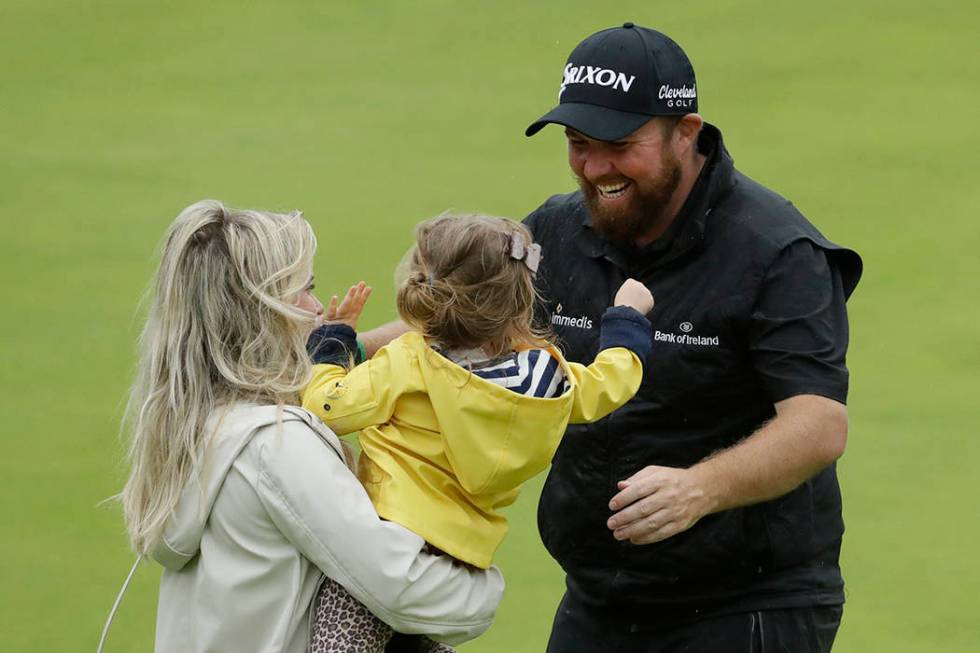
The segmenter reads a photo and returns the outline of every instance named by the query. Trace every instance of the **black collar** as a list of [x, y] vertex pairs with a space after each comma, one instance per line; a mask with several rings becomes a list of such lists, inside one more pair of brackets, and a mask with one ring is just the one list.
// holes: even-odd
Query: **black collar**
[[692, 189], [677, 216], [666, 232], [654, 242], [643, 248], [624, 247], [608, 241], [593, 229], [591, 215], [585, 202], [580, 203], [581, 227], [575, 238], [577, 245], [584, 254], [591, 258], [605, 258], [630, 274], [639, 275], [643, 271], [664, 265], [699, 247], [703, 243], [707, 219], [713, 208], [723, 196], [727, 194], [735, 184], [734, 165], [733, 160], [724, 145], [720, 130], [713, 125], [705, 123], [699, 136], [698, 149], [707, 159]]

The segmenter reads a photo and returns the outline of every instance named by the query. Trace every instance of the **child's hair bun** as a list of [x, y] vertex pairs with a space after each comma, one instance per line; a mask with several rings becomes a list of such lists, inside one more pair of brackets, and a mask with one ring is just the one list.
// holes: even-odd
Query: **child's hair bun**
[[517, 344], [544, 344], [547, 336], [532, 326], [534, 307], [537, 298], [532, 271], [526, 262], [510, 256], [515, 234], [527, 248], [533, 243], [532, 235], [524, 225], [505, 218], [476, 214], [444, 214], [419, 224], [416, 229], [416, 242], [403, 263], [404, 280], [398, 287], [397, 303], [400, 316], [428, 339], [448, 348], [467, 348], [482, 347], [493, 355], [512, 349]]

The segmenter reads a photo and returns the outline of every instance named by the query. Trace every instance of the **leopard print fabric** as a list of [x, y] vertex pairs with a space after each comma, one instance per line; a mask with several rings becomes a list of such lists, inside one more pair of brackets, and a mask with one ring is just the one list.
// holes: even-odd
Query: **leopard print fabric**
[[[310, 638], [310, 653], [384, 653], [394, 634], [391, 628], [375, 616], [352, 596], [338, 583], [329, 578], [324, 578], [314, 602]], [[413, 653], [455, 653], [454, 649], [425, 637], [411, 637]]]

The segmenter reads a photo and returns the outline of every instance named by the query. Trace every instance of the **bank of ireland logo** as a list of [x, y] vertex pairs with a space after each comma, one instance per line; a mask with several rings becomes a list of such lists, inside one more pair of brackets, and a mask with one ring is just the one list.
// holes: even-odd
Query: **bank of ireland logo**
[[688, 346], [701, 346], [716, 347], [720, 346], [720, 336], [711, 336], [693, 335], [692, 332], [695, 328], [693, 323], [689, 321], [685, 321], [676, 325], [679, 333], [671, 332], [663, 332], [658, 329], [654, 331], [653, 338], [655, 342], [660, 342]]

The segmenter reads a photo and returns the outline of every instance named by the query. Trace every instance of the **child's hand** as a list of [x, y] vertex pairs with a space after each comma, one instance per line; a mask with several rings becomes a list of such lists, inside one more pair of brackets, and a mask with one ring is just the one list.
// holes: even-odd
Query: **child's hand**
[[614, 301], [614, 306], [628, 306], [645, 315], [653, 309], [655, 302], [653, 296], [647, 287], [637, 280], [630, 278], [625, 281], [617, 292]]
[[350, 287], [343, 299], [338, 305], [338, 297], [334, 294], [325, 310], [323, 318], [324, 324], [345, 324], [356, 330], [359, 317], [373, 289], [362, 281]]

